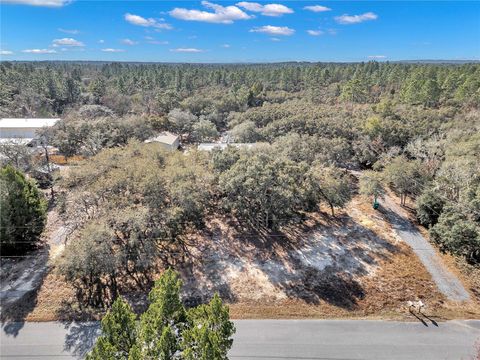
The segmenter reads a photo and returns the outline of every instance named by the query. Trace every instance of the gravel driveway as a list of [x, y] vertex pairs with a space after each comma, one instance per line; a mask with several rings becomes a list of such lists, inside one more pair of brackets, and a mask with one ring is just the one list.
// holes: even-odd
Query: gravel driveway
[[395, 203], [393, 199], [387, 196], [381, 202], [383, 212], [384, 212], [398, 236], [410, 246], [416, 254], [432, 277], [441, 293], [445, 295], [447, 299], [460, 302], [469, 300], [470, 296], [458, 278], [447, 269], [433, 247], [421, 234], [418, 230], [403, 214], [403, 209]]

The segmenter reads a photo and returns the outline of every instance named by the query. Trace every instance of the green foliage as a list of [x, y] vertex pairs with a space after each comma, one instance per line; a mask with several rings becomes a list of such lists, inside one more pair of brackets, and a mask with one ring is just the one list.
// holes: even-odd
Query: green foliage
[[[0, 70], [2, 89], [0, 96], [1, 109], [12, 117], [24, 115], [42, 114], [46, 116], [61, 114], [64, 110], [88, 103], [110, 106], [118, 115], [134, 112], [138, 115], [144, 113], [166, 115], [173, 109], [181, 107], [197, 116], [210, 111], [214, 106], [218, 112], [240, 111], [261, 105], [272, 92], [302, 92], [314, 94], [314, 99], [325, 103], [336, 101], [339, 96], [341, 100], [357, 103], [376, 102], [380, 99], [388, 98], [408, 104], [417, 104], [428, 107], [458, 103], [476, 106], [480, 104], [479, 64], [450, 65], [416, 64], [363, 63], [341, 64], [326, 63], [306, 64], [284, 63], [280, 64], [232, 65], [151, 64], [147, 65], [111, 63], [107, 64], [24, 63], [2, 62]], [[223, 96], [210, 96], [219, 93]]]
[[419, 222], [422, 226], [430, 227], [436, 224], [445, 204], [445, 200], [438, 194], [438, 190], [433, 189], [429, 189], [421, 194], [422, 195], [417, 198], [416, 203], [417, 207], [416, 211], [416, 215]]
[[229, 311], [228, 307], [223, 305], [219, 296], [216, 293], [209, 304], [201, 305], [188, 311], [188, 316], [189, 328], [184, 331], [183, 336], [184, 358], [190, 360], [223, 360], [228, 359], [228, 351], [231, 347], [233, 343], [232, 337], [235, 332], [235, 328], [232, 322], [229, 321]]
[[90, 354], [87, 355], [87, 360], [97, 360], [109, 359], [128, 360], [131, 348], [135, 345], [137, 334], [136, 316], [133, 312], [129, 304], [120, 298], [113, 303], [112, 307], [103, 318], [101, 322], [101, 329], [102, 335], [98, 338], [96, 343]]
[[480, 228], [478, 223], [471, 220], [461, 211], [463, 210], [449, 205], [441, 214], [436, 225], [431, 228], [430, 233], [431, 237], [440, 247], [443, 251], [447, 251], [459, 256], [465, 257], [467, 261], [473, 264], [480, 264]]
[[360, 193], [365, 196], [372, 197], [375, 199], [382, 198], [385, 193], [383, 182], [384, 180], [382, 174], [378, 172], [374, 171], [365, 171], [360, 179], [359, 188]]
[[192, 126], [192, 133], [195, 140], [199, 142], [206, 142], [211, 141], [218, 137], [218, 132], [214, 123], [206, 119], [201, 119]]
[[194, 359], [215, 360], [227, 359], [227, 354], [233, 343], [232, 337], [235, 332], [235, 327], [229, 319], [229, 312], [228, 307], [223, 305], [220, 298], [216, 293], [209, 304], [204, 304], [186, 311], [180, 299], [181, 282], [177, 273], [169, 269], [162, 274], [149, 295], [150, 304], [147, 310], [141, 316], [140, 322], [136, 322], [136, 316], [125, 301], [118, 298], [102, 320], [102, 334], [91, 351], [87, 356], [87, 360], [120, 359], [136, 360], [145, 359], [160, 359], [164, 360], [179, 359]]
[[318, 166], [312, 168], [313, 176], [313, 191], [318, 193], [323, 200], [327, 202], [331, 209], [332, 216], [335, 216], [334, 207], [344, 207], [350, 200], [352, 196], [351, 188], [352, 186], [347, 172], [334, 167], [326, 167]]
[[304, 209], [306, 205], [306, 190], [310, 183], [307, 177], [307, 164], [299, 164], [284, 158], [279, 158], [267, 151], [258, 150], [240, 157], [236, 163], [219, 176], [219, 187], [224, 199], [224, 207], [235, 216], [245, 219], [253, 225], [263, 226], [269, 228], [275, 228], [295, 216], [296, 211]]
[[0, 169], [0, 228], [1, 250], [2, 255], [21, 255], [35, 246], [44, 228], [46, 221], [47, 202], [45, 198], [32, 180], [27, 179], [23, 173], [8, 165]]
[[166, 151], [156, 144], [142, 144], [134, 143], [122, 148], [108, 149], [89, 159], [80, 166], [71, 170], [69, 176], [64, 179], [63, 186], [70, 192], [64, 216], [75, 231], [66, 247], [63, 257], [58, 260], [58, 271], [75, 285], [78, 296], [89, 303], [98, 305], [115, 297], [118, 280], [127, 277], [143, 288], [150, 280], [150, 276], [159, 260], [168, 266], [172, 260], [171, 253], [182, 251], [182, 236], [189, 231], [202, 227], [209, 200], [212, 179], [206, 159], [199, 152], [186, 155]]
[[254, 122], [250, 121], [246, 121], [237, 125], [231, 130], [231, 134], [234, 138], [236, 142], [243, 143], [254, 143], [260, 140], [261, 136], [258, 131], [256, 127]]
[[77, 295], [83, 302], [93, 305], [99, 305], [115, 297], [117, 293], [117, 276], [121, 265], [122, 255], [111, 251], [115, 249], [114, 244], [114, 232], [104, 223], [96, 222], [89, 222], [78, 234], [78, 238], [70, 242], [66, 248], [63, 256], [57, 263], [58, 266], [57, 271], [66, 277], [64, 278], [73, 284], [77, 291]]
[[391, 161], [385, 168], [384, 172], [387, 181], [392, 185], [394, 189], [400, 193], [401, 199], [401, 204], [404, 205], [407, 196], [413, 197], [421, 193], [427, 179], [425, 172], [419, 161], [410, 161], [403, 156], [399, 156], [391, 160]]
[[141, 327], [139, 339], [142, 350], [142, 356], [145, 358], [153, 358], [170, 359], [180, 347], [174, 334], [183, 330], [186, 319], [185, 310], [180, 299], [180, 291], [182, 284], [177, 273], [170, 269], [163, 273], [161, 277], [156, 282], [154, 287], [149, 295], [150, 305], [146, 312], [141, 317]]

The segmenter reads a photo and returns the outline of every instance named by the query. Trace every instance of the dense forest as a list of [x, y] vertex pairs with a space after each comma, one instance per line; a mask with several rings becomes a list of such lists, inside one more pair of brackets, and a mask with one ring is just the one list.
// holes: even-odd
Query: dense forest
[[[4, 63], [0, 65], [0, 100], [2, 117], [62, 117], [61, 121], [42, 136], [65, 156], [88, 158], [73, 168], [67, 177], [57, 179], [57, 202], [72, 232], [64, 255], [58, 265], [59, 271], [77, 287], [79, 297], [94, 305], [118, 293], [119, 279], [128, 279], [140, 287], [148, 287], [150, 274], [161, 259], [164, 264], [172, 264], [172, 255], [182, 251], [182, 243], [188, 234], [202, 227], [206, 218], [220, 213], [241, 220], [255, 229], [274, 230], [302, 218], [302, 214], [316, 210], [321, 202], [329, 207], [332, 215], [349, 201], [355, 189], [349, 170], [365, 170], [359, 191], [368, 196], [379, 197], [389, 189], [399, 195], [401, 203], [413, 207], [419, 223], [429, 229], [433, 241], [443, 250], [457, 255], [478, 266], [480, 260], [480, 64], [414, 64], [369, 62], [352, 64], [308, 63], [221, 65], [38, 62], [34, 63]], [[141, 142], [162, 129], [181, 134], [184, 152], [169, 153]], [[206, 153], [195, 151], [195, 143], [216, 140], [226, 134], [237, 143], [260, 143], [251, 150], [234, 148]], [[28, 173], [32, 166], [25, 153], [2, 146], [2, 153], [12, 165]]]

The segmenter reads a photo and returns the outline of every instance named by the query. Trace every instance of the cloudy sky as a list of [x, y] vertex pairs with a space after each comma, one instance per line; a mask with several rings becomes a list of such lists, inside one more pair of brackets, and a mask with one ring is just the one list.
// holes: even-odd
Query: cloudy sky
[[480, 1], [459, 2], [435, 1], [295, 1], [250, 2], [212, 1], [113, 1], [53, 0], [0, 0], [1, 31], [0, 36], [0, 56], [2, 60], [102, 60], [184, 62], [253, 62], [276, 61], [350, 61], [424, 59], [480, 59]]

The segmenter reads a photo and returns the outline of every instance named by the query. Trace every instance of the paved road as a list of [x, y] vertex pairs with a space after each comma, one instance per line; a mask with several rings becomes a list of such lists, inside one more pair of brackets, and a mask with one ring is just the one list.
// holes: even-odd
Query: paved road
[[469, 300], [469, 294], [456, 276], [448, 270], [432, 246], [421, 234], [418, 230], [406, 217], [402, 215], [403, 211], [400, 206], [395, 203], [388, 195], [382, 202], [382, 207], [398, 236], [410, 246], [416, 254], [432, 277], [440, 291], [450, 300], [460, 302]]
[[[274, 360], [293, 359], [419, 359], [425, 360], [432, 359], [473, 359], [475, 341], [480, 339], [480, 321], [452, 321], [435, 324], [426, 318], [426, 326], [419, 322], [414, 323], [358, 320], [244, 320], [234, 321], [237, 329], [234, 345], [229, 355], [230, 359]], [[0, 359], [77, 359], [89, 349], [98, 333], [98, 323], [63, 324], [59, 323], [26, 323], [24, 324], [11, 324], [9, 329], [2, 328], [1, 338]]]

